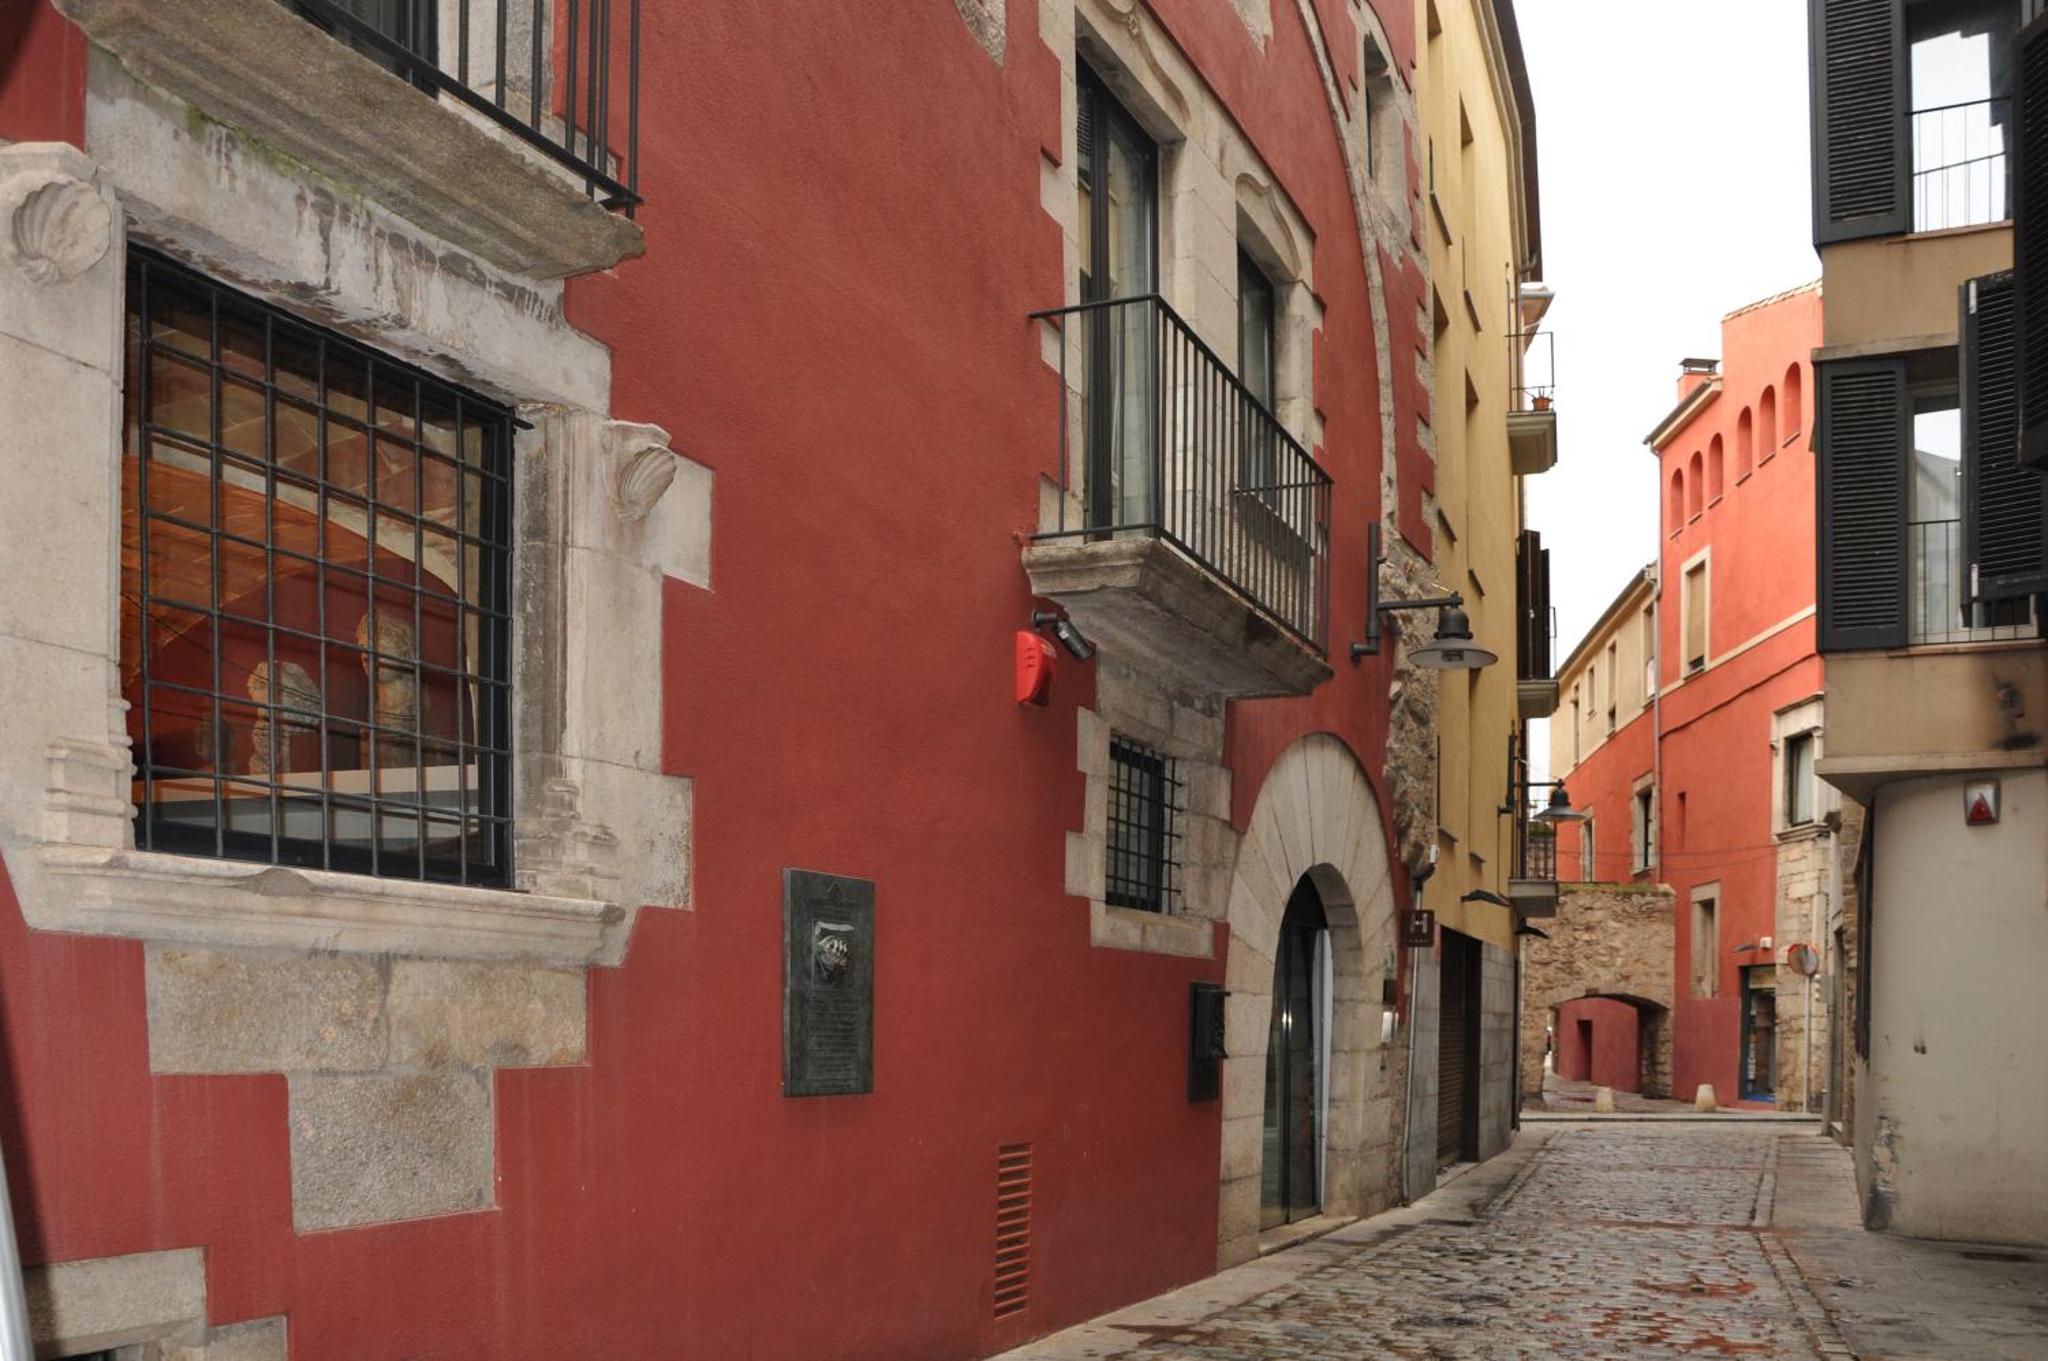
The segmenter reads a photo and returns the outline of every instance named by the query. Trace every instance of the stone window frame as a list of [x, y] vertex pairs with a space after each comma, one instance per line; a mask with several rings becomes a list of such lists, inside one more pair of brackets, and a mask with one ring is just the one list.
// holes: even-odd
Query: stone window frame
[[[0, 734], [0, 846], [25, 916], [32, 927], [207, 946], [269, 947], [581, 966], [620, 962], [638, 906], [688, 906], [690, 782], [662, 771], [660, 617], [664, 576], [709, 586], [710, 470], [672, 453], [662, 430], [609, 419], [609, 355], [563, 319], [559, 282], [510, 275], [453, 251], [373, 201], [347, 193], [136, 77], [98, 48], [88, 59], [85, 153], [61, 143], [0, 147], [0, 338], [21, 390], [41, 393], [36, 427], [17, 433], [15, 459], [0, 458], [0, 494], [14, 503], [0, 565], [12, 581], [64, 579], [67, 591], [14, 591], [0, 610], [0, 699], [16, 717]], [[511, 405], [528, 424], [515, 444], [514, 887], [489, 889], [140, 851], [134, 846], [129, 739], [119, 681], [119, 518], [125, 245], [130, 235], [244, 292]], [[91, 430], [104, 431], [105, 459], [44, 455]]]
[[[1313, 238], [1305, 219], [1225, 107], [1140, 0], [1050, 0], [1040, 7], [1040, 35], [1060, 63], [1061, 153], [1041, 162], [1041, 205], [1062, 229], [1062, 306], [1080, 303], [1076, 121], [1079, 69], [1084, 61], [1157, 146], [1158, 292], [1216, 354], [1238, 370], [1238, 295], [1236, 254], [1241, 244], [1265, 270], [1275, 294], [1275, 418], [1312, 455], [1323, 438], [1323, 419], [1314, 397], [1314, 334], [1322, 328], [1323, 306], [1313, 290]], [[1066, 328], [1063, 366], [1061, 330], [1048, 321], [1041, 329], [1042, 356], [1048, 367], [1065, 373], [1070, 414], [1077, 421], [1085, 376], [1079, 326]], [[1069, 476], [1067, 521], [1084, 523], [1087, 468], [1078, 459]], [[1060, 523], [1056, 490], [1042, 498], [1042, 529]]]
[[[1066, 891], [1090, 902], [1090, 942], [1097, 946], [1180, 956], [1213, 957], [1215, 921], [1226, 919], [1238, 838], [1230, 822], [1231, 776], [1223, 761], [1222, 702], [1175, 694], [1110, 658], [1098, 654], [1096, 707], [1077, 710], [1077, 765], [1084, 778], [1083, 830], [1066, 833]], [[1112, 905], [1106, 901], [1108, 811], [1111, 780], [1110, 743], [1113, 735], [1143, 745], [1176, 762], [1181, 782], [1179, 900], [1173, 913]]]
[[1815, 774], [1811, 796], [1811, 819], [1797, 824], [1788, 821], [1786, 756], [1788, 743], [1793, 737], [1806, 736], [1812, 738], [1815, 767], [1824, 755], [1824, 696], [1815, 694], [1783, 707], [1773, 713], [1771, 742], [1772, 766], [1771, 820], [1775, 839], [1787, 841], [1818, 836], [1828, 831], [1828, 816], [1839, 808], [1839, 792]]
[[[1687, 997], [1696, 1000], [1712, 999], [1720, 996], [1721, 956], [1721, 923], [1726, 918], [1722, 910], [1725, 900], [1721, 882], [1718, 880], [1694, 886], [1689, 893]], [[1712, 950], [1707, 959], [1712, 966], [1703, 977], [1701, 970], [1702, 958], [1698, 950], [1702, 922], [1709, 913], [1713, 924]]]

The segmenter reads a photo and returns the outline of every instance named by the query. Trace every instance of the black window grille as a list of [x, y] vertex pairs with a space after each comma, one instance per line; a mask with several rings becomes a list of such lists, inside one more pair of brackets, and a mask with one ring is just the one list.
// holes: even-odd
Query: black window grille
[[510, 412], [144, 251], [132, 250], [128, 278], [122, 558], [122, 683], [136, 764], [137, 845], [149, 849], [458, 883], [502, 885], [509, 881]]
[[1176, 760], [1114, 735], [1111, 740], [1105, 901], [1110, 905], [1171, 913], [1180, 906], [1182, 785]]

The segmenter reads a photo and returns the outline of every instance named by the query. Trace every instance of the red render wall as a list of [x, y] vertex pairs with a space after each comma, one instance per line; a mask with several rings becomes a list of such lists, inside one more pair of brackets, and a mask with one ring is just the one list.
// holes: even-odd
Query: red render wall
[[13, 141], [61, 141], [79, 144], [83, 139], [86, 44], [83, 34], [43, 0], [11, 0], [0, 8], [0, 134]]
[[[1220, 1107], [1185, 1100], [1187, 984], [1221, 978], [1227, 931], [1208, 961], [1092, 949], [1086, 904], [1063, 894], [1064, 835], [1083, 821], [1073, 710], [1092, 701], [1091, 669], [1063, 662], [1053, 706], [1021, 711], [1009, 699], [1009, 635], [1030, 617], [1018, 540], [1034, 526], [1037, 478], [1057, 468], [1057, 390], [1025, 313], [1062, 299], [1060, 236], [1039, 205], [1039, 150], [1060, 144], [1058, 74], [1029, 4], [1011, 5], [1006, 62], [989, 62], [949, 4], [867, 0], [789, 15], [771, 5], [648, 6], [642, 140], [647, 257], [569, 288], [571, 317], [614, 349], [616, 412], [667, 426], [680, 449], [717, 469], [712, 590], [669, 584], [664, 607], [667, 766], [695, 778], [695, 910], [641, 913], [625, 966], [590, 975], [587, 1066], [496, 1075], [496, 1209], [304, 1237], [292, 1233], [283, 1079], [150, 1075], [140, 946], [28, 932], [0, 875], [1, 1130], [26, 1256], [36, 1262], [202, 1246], [215, 1322], [288, 1313], [296, 1361], [398, 1357], [971, 1357], [1210, 1272], [1215, 1258]], [[1331, 644], [1362, 611], [1364, 526], [1377, 511], [1380, 416], [1366, 277], [1336, 138], [1297, 9], [1276, 4], [1274, 37], [1262, 52], [1227, 5], [1161, 0], [1157, 13], [1238, 115], [1312, 228], [1325, 327], [1315, 372], [1336, 496]], [[780, 1097], [779, 870], [790, 865], [868, 876], [879, 882], [875, 1094], [827, 1101]], [[1240, 820], [1277, 752], [1308, 731], [1331, 731], [1382, 768], [1385, 660], [1340, 673], [1310, 699], [1234, 709], [1228, 734]], [[1032, 1308], [1000, 1326], [988, 1318], [995, 1148], [1028, 1140], [1037, 1154]], [[77, 133], [34, 94], [49, 71], [14, 68], [0, 97], [0, 135]], [[77, 35], [41, 16], [37, 49], [77, 55]], [[77, 63], [49, 83], [77, 109]], [[1419, 314], [1413, 279], [1388, 311]]]
[[[1636, 1092], [1641, 1090], [1639, 1013], [1633, 1005], [1612, 998], [1579, 998], [1563, 1004], [1558, 1010], [1556, 1071], [1560, 1077], [1592, 1083], [1619, 1091]], [[1581, 1041], [1578, 1024], [1590, 1021], [1592, 1043], [1590, 1050]]]
[[[1597, 880], [1624, 883], [1636, 877], [1631, 835], [1631, 803], [1636, 780], [1651, 773], [1653, 757], [1652, 716], [1648, 709], [1613, 733], [1564, 778], [1572, 807], [1593, 814]], [[1561, 879], [1576, 880], [1582, 875], [1581, 823], [1558, 824], [1558, 873]]]
[[[1663, 841], [1660, 877], [1677, 891], [1673, 1095], [1688, 1100], [1701, 1082], [1711, 1082], [1720, 1101], [1734, 1101], [1738, 1088], [1741, 965], [1771, 962], [1769, 952], [1735, 953], [1734, 948], [1774, 934], [1777, 851], [1772, 820], [1774, 712], [1820, 693], [1824, 684], [1814, 636], [1814, 468], [1805, 419], [1778, 418], [1780, 439], [1797, 428], [1802, 437], [1773, 451], [1757, 447], [1751, 475], [1739, 475], [1738, 434], [1742, 410], [1755, 411], [1766, 384], [1780, 392], [1787, 365], [1802, 364], [1802, 393], [1813, 386], [1806, 359], [1821, 337], [1821, 296], [1810, 289], [1734, 314], [1723, 322], [1723, 392], [1688, 426], [1674, 433], [1661, 452], [1660, 486], [1720, 434], [1727, 457], [1723, 497], [1683, 526], [1664, 525], [1661, 631]], [[1709, 670], [1682, 678], [1681, 603], [1683, 564], [1709, 548]], [[1692, 897], [1696, 887], [1720, 884], [1715, 996], [1692, 998]]]

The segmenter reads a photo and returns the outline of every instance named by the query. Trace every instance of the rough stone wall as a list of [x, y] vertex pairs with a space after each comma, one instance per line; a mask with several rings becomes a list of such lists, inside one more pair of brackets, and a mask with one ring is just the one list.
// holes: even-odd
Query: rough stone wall
[[[1841, 800], [1838, 839], [1839, 899], [1829, 914], [1829, 947], [1824, 968], [1824, 979], [1839, 983], [1829, 990], [1834, 1000], [1838, 1042], [1830, 1051], [1832, 1072], [1828, 1096], [1828, 1112], [1838, 1141], [1853, 1142], [1857, 1067], [1854, 1036], [1856, 1001], [1860, 984], [1861, 941], [1858, 926], [1859, 898], [1855, 870], [1866, 827], [1866, 809], [1847, 796]], [[1837, 928], [1842, 938], [1839, 952], [1833, 946]]]
[[1780, 1111], [1809, 1110], [1809, 1094], [1816, 1105], [1825, 1084], [1829, 1017], [1827, 992], [1822, 979], [1806, 980], [1783, 963], [1792, 944], [1808, 943], [1825, 952], [1828, 943], [1826, 885], [1831, 837], [1826, 833], [1787, 840], [1778, 845], [1774, 941], [1780, 964], [1776, 971], [1777, 1030], [1774, 1074], [1776, 1103]]
[[188, 1248], [88, 1259], [31, 1267], [22, 1274], [30, 1332], [39, 1357], [106, 1353], [127, 1361], [287, 1361], [287, 1321], [280, 1315], [209, 1328], [205, 1255], [199, 1248]]
[[1481, 941], [1479, 1009], [1480, 1043], [1479, 1104], [1479, 1159], [1486, 1160], [1505, 1150], [1511, 1141], [1515, 1103], [1515, 960], [1513, 954]]
[[1562, 892], [1557, 916], [1542, 926], [1548, 938], [1523, 938], [1523, 1004], [1521, 1020], [1522, 1096], [1525, 1101], [1540, 1097], [1546, 1028], [1557, 1005], [1578, 997], [1601, 995], [1634, 999], [1646, 1004], [1644, 1095], [1659, 1096], [1669, 1094], [1671, 1034], [1669, 1016], [1673, 998], [1672, 965], [1675, 948], [1675, 894], [1667, 885], [1598, 883], [1573, 885]]

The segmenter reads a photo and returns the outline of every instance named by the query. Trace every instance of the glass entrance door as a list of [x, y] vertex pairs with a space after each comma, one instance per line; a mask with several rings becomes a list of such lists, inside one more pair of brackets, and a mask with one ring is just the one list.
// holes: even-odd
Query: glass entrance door
[[1775, 985], [1776, 971], [1774, 966], [1746, 967], [1742, 972], [1742, 1037], [1740, 1099], [1754, 1101], [1771, 1101], [1775, 1099], [1776, 1013]]
[[1263, 1139], [1261, 1228], [1269, 1228], [1313, 1216], [1320, 1211], [1320, 1065], [1323, 989], [1321, 976], [1326, 923], [1319, 897], [1306, 878], [1298, 884], [1284, 915], [1277, 950], [1266, 1072]]

